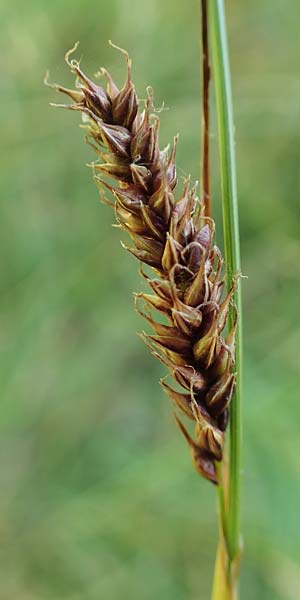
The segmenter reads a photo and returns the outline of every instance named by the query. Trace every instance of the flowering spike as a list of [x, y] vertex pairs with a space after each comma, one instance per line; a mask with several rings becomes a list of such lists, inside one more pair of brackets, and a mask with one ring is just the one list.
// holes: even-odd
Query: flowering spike
[[[213, 483], [217, 483], [216, 462], [221, 460], [230, 404], [235, 386], [234, 359], [237, 312], [232, 300], [238, 277], [233, 278], [232, 288], [224, 298], [223, 259], [220, 251], [214, 244], [215, 221], [204, 215], [203, 205], [197, 197], [197, 185], [191, 187], [189, 178], [185, 181], [181, 194], [176, 201], [174, 191], [177, 181], [175, 159], [177, 135], [172, 149], [159, 150], [159, 117], [150, 113], [154, 110], [152, 89], [148, 88], [144, 109], [140, 112], [131, 74], [131, 61], [126, 51], [114, 46], [123, 54], [127, 69], [126, 81], [121, 89], [117, 87], [108, 71], [101, 69], [99, 73], [107, 79], [106, 89], [92, 82], [82, 70], [78, 61], [70, 57], [77, 47], [77, 43], [66, 55], [66, 62], [77, 78], [77, 90], [70, 90], [58, 84], [50, 84], [46, 78], [47, 85], [71, 97], [73, 103], [68, 108], [82, 112], [84, 117], [87, 141], [102, 162], [92, 165], [96, 182], [111, 193], [118, 225], [128, 233], [133, 243], [132, 247], [123, 246], [142, 263], [154, 270], [155, 277], [151, 278], [141, 267], [140, 271], [153, 293], [140, 293], [135, 296], [135, 307], [155, 332], [151, 335], [140, 334], [150, 351], [168, 370], [181, 389], [177, 391], [162, 381], [162, 386], [177, 408], [195, 422], [195, 440], [176, 415], [177, 423], [189, 445], [196, 471]], [[220, 335], [228, 323], [228, 313], [230, 305], [235, 308], [234, 322], [224, 338]], [[98, 173], [115, 179], [119, 185], [111, 185], [101, 178]], [[164, 316], [166, 323], [159, 321], [152, 315], [152, 311], [158, 311]], [[139, 308], [138, 299], [143, 302], [143, 310]]]

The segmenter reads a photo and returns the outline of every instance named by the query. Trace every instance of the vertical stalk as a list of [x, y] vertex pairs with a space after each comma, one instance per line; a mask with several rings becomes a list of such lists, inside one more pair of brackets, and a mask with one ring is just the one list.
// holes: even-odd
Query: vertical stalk
[[223, 537], [221, 535], [220, 539], [217, 553], [213, 586], [212, 600], [237, 600], [237, 582], [236, 578], [232, 577], [228, 577], [227, 571], [225, 567], [227, 562], [227, 550], [226, 543]]
[[[232, 284], [232, 278], [234, 274], [240, 272], [240, 262], [238, 208], [237, 195], [232, 100], [224, 5], [223, 0], [208, 0], [208, 17], [217, 107], [222, 197], [222, 203], [225, 255], [227, 270], [227, 285], [229, 290]], [[239, 280], [235, 296], [239, 317], [239, 323], [236, 336], [236, 361], [237, 379], [236, 388], [230, 410], [229, 453], [228, 496], [228, 504], [226, 508], [226, 539], [222, 540], [216, 567], [215, 582], [220, 576], [220, 565], [223, 561], [223, 567], [227, 569], [229, 586], [227, 595], [217, 591], [213, 596], [214, 600], [224, 600], [236, 598], [235, 582], [237, 575], [240, 552], [240, 510], [241, 488], [241, 445], [242, 441], [241, 408], [242, 343], [241, 286]], [[233, 325], [234, 315], [232, 309], [229, 316], [229, 328]]]
[[208, 31], [207, 0], [201, 0], [201, 34], [202, 42], [201, 46], [202, 64], [202, 147], [202, 170], [202, 198], [205, 216], [211, 217], [211, 204], [210, 181], [210, 163], [209, 140], [209, 91], [210, 75], [209, 54]]

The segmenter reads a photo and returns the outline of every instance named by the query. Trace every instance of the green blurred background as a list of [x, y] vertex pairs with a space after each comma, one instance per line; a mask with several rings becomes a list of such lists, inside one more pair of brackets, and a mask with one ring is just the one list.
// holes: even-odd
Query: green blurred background
[[[113, 216], [109, 208], [101, 205], [86, 164], [93, 154], [83, 143], [77, 114], [51, 109], [48, 102], [62, 100], [41, 84], [47, 67], [53, 80], [71, 84], [72, 79], [62, 59], [65, 52], [79, 38], [84, 68], [92, 75], [102, 64], [110, 68], [120, 83], [125, 75], [122, 57], [106, 43], [109, 38], [128, 49], [134, 61], [134, 79], [141, 99], [148, 83], [154, 87], [157, 106], [164, 101], [169, 110], [162, 111], [162, 145], [179, 131], [178, 174], [199, 178], [199, 89], [198, 2], [118, 0], [12, 1], [1, 2], [0, 39], [1, 89], [1, 314], [0, 593], [1, 600], [118, 600], [205, 600], [209, 598], [217, 536], [215, 488], [194, 474], [186, 445], [174, 424], [171, 407], [157, 382], [165, 369], [151, 358], [135, 332], [144, 326], [132, 308], [132, 291], [142, 289], [135, 262], [120, 247], [118, 230], [111, 227]], [[243, 527], [245, 544], [241, 586], [241, 600], [300, 600], [300, 491], [299, 316], [300, 150], [299, 5], [275, 0], [229, 1], [227, 9], [234, 95], [243, 270], [245, 337], [244, 479]], [[212, 129], [214, 196], [214, 214], [221, 228], [216, 126], [214, 117]]]

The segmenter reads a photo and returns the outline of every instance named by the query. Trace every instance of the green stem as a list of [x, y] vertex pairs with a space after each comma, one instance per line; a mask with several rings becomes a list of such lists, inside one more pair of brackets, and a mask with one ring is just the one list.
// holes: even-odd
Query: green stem
[[[232, 276], [240, 271], [239, 231], [234, 139], [234, 132], [230, 75], [224, 6], [223, 0], [209, 0], [209, 29], [212, 54], [212, 62], [215, 85], [218, 122], [220, 164], [221, 170], [222, 205], [224, 234], [225, 256], [227, 268], [227, 282], [228, 290], [232, 285]], [[241, 488], [241, 444], [242, 440], [241, 413], [242, 340], [241, 287], [239, 280], [235, 296], [239, 317], [239, 323], [236, 336], [236, 363], [237, 379], [236, 388], [230, 411], [229, 452], [228, 505], [226, 519], [226, 541], [229, 563], [229, 572], [232, 572], [237, 563], [240, 552], [240, 510]], [[229, 327], [233, 327], [234, 315], [232, 308], [229, 317]]]
[[232, 577], [228, 577], [228, 573], [227, 564], [228, 560], [226, 544], [224, 540], [221, 535], [220, 539], [216, 559], [214, 579], [212, 596], [212, 600], [237, 600], [237, 580]]

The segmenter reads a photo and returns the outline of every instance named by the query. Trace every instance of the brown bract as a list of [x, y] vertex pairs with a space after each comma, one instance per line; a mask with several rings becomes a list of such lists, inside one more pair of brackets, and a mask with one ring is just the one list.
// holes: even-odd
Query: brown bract
[[[77, 45], [65, 55], [67, 63], [77, 78], [76, 90], [71, 90], [59, 85], [46, 83], [71, 97], [73, 103], [68, 108], [83, 112], [87, 140], [102, 161], [94, 164], [95, 180], [101, 187], [110, 190], [114, 197], [115, 214], [119, 224], [129, 235], [133, 243], [128, 249], [138, 260], [152, 268], [154, 275], [153, 279], [141, 269], [141, 273], [151, 288], [151, 294], [141, 293], [135, 296], [136, 308], [154, 330], [152, 336], [143, 332], [142, 337], [153, 353], [167, 368], [174, 381], [175, 388], [162, 380], [162, 386], [179, 410], [196, 423], [194, 440], [177, 416], [177, 421], [190, 447], [196, 469], [206, 478], [217, 484], [216, 462], [221, 460], [229, 408], [235, 385], [234, 360], [237, 313], [232, 329], [224, 335], [228, 313], [236, 283], [236, 277], [228, 294], [224, 296], [223, 259], [220, 251], [214, 243], [214, 221], [204, 215], [196, 193], [196, 187], [191, 187], [188, 179], [178, 200], [173, 193], [177, 180], [174, 160], [177, 141], [175, 136], [172, 149], [159, 150], [159, 118], [153, 111], [151, 89], [141, 111], [131, 76], [131, 62], [126, 51], [122, 50], [127, 66], [127, 78], [120, 91], [108, 72], [104, 69], [99, 72], [107, 81], [106, 88], [94, 83], [84, 74], [76, 60], [70, 60], [71, 53], [76, 49]], [[164, 324], [155, 318], [156, 310], [164, 316]], [[111, 178], [111, 183], [103, 180], [103, 176]]]

